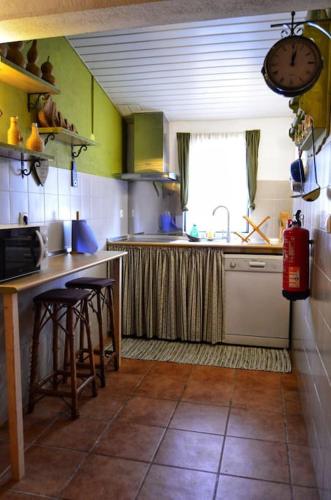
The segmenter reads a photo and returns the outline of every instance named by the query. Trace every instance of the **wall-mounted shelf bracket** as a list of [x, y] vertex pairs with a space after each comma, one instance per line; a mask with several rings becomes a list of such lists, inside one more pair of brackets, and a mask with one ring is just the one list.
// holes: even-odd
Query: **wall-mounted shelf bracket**
[[[21, 166], [19, 172], [23, 178], [30, 175], [33, 171], [36, 172], [38, 179], [42, 185], [47, 176], [45, 172], [47, 170], [48, 172], [48, 162], [54, 159], [54, 157], [43, 152], [29, 150], [18, 145], [12, 145], [5, 143], [0, 142], [0, 158], [5, 158], [7, 159], [19, 161]], [[29, 168], [24, 167], [26, 163], [30, 163]]]
[[73, 144], [71, 147], [71, 155], [73, 160], [79, 157], [82, 151], [87, 151], [88, 147], [86, 144], [81, 144], [83, 145], [80, 145], [77, 151], [75, 151], [75, 147]]
[[51, 133], [47, 134], [44, 140], [44, 142], [45, 148], [47, 144], [49, 140], [50, 140], [54, 141], [55, 139], [55, 135], [54, 133]]
[[[29, 176], [33, 171], [35, 169], [39, 167], [41, 167], [41, 162], [44, 160], [24, 160], [21, 156], [21, 168], [20, 172], [23, 179], [25, 175], [26, 176]], [[30, 163], [30, 167], [28, 168], [24, 168], [24, 163], [29, 161]], [[49, 160], [45, 160], [43, 161], [47, 161]]]
[[42, 96], [48, 95], [48, 93], [28, 93], [27, 96], [27, 103], [28, 111], [30, 112], [33, 110], [37, 109], [40, 102]]
[[71, 149], [71, 158], [73, 161], [78, 158], [82, 151], [87, 151], [88, 147], [96, 145], [95, 141], [91, 140], [79, 135], [71, 130], [65, 129], [61, 127], [51, 127], [45, 128], [41, 127], [43, 128], [39, 128], [39, 133], [45, 137], [44, 141], [45, 147], [49, 140], [54, 140], [70, 145]]

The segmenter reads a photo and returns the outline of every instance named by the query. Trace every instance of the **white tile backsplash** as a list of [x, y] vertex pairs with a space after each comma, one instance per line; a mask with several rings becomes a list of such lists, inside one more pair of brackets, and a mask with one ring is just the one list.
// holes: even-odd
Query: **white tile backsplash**
[[0, 224], [9, 224], [10, 222], [10, 195], [9, 191], [0, 191]]
[[76, 219], [76, 212], [79, 212], [79, 217], [82, 218], [81, 215], [81, 197], [79, 196], [71, 196], [71, 219]]
[[28, 214], [30, 223], [34, 223], [43, 222], [45, 219], [45, 209], [44, 194], [36, 193], [28, 193]]
[[[38, 193], [40, 194], [45, 192], [44, 186], [38, 184], [33, 175], [34, 174], [32, 174], [27, 177], [27, 184], [28, 192], [31, 193]], [[46, 183], [48, 180], [47, 178]]]
[[59, 219], [62, 220], [67, 220], [71, 218], [70, 205], [70, 196], [66, 195], [60, 195], [58, 196], [59, 208]]
[[48, 175], [46, 180], [44, 190], [45, 188], [45, 193], [50, 194], [57, 195], [58, 193], [58, 171], [59, 169], [55, 167], [49, 167]]
[[71, 175], [70, 171], [66, 169], [58, 168], [58, 193], [64, 195], [70, 195], [70, 191], [71, 187], [70, 182], [71, 184]]
[[[80, 215], [82, 219], [89, 219], [91, 214], [91, 212], [90, 205], [91, 205], [89, 196], [82, 196], [81, 199], [81, 208]], [[107, 215], [108, 212], [107, 211], [105, 215]]]
[[[50, 251], [62, 250], [63, 246], [63, 222], [76, 218], [76, 211], [80, 211], [80, 218], [86, 219], [98, 237], [99, 248], [104, 248], [106, 239], [112, 236], [117, 236], [128, 233], [127, 217], [128, 193], [127, 183], [104, 177], [100, 177], [84, 173], [79, 173], [79, 190], [70, 187], [70, 171], [62, 168], [50, 167], [48, 176], [44, 187], [37, 185], [32, 175], [22, 178], [20, 174], [20, 162], [0, 160], [0, 224], [18, 223], [20, 211], [28, 213], [30, 223], [47, 223], [50, 229]], [[124, 217], [120, 219], [120, 209], [123, 209]]]
[[58, 205], [59, 201], [58, 199], [58, 195], [54, 194], [45, 194], [45, 220], [46, 222], [51, 221], [58, 220], [59, 216], [58, 215]]
[[28, 213], [28, 197], [27, 193], [11, 191], [10, 194], [10, 223], [17, 224], [19, 221], [19, 213], [22, 212]]
[[[322, 187], [319, 198], [312, 202], [306, 202], [300, 199], [295, 199], [294, 210], [300, 209], [304, 215], [304, 225], [310, 232], [310, 236], [313, 240], [311, 255], [311, 273], [310, 280], [311, 296], [303, 302], [297, 301], [293, 302], [292, 340], [294, 349], [294, 357], [300, 378], [300, 391], [303, 402], [304, 415], [308, 428], [308, 438], [313, 461], [321, 500], [331, 498], [330, 464], [331, 450], [331, 389], [331, 259], [331, 235], [325, 231], [324, 222], [326, 214], [331, 214], [331, 189], [325, 185], [331, 181], [330, 167], [331, 155], [331, 146], [330, 141], [316, 157], [318, 179]], [[313, 166], [311, 158], [309, 164], [308, 177], [305, 187], [306, 191], [315, 186], [315, 179]]]
[[[257, 190], [255, 200], [255, 210], [250, 210], [250, 217], [257, 225], [266, 215], [272, 218], [261, 226], [261, 230], [270, 238], [278, 238], [280, 233], [280, 221], [279, 216], [280, 212], [286, 211], [291, 214], [293, 204], [290, 195], [289, 182], [285, 181], [257, 181]], [[253, 240], [260, 241], [261, 239], [258, 235], [254, 234]]]
[[0, 190], [3, 191], [8, 191], [9, 189], [9, 169], [8, 160], [6, 159], [1, 159], [0, 162]]
[[[20, 162], [11, 160], [9, 163], [9, 187], [10, 191], [23, 192], [27, 192], [27, 175], [22, 178], [21, 171], [21, 166]], [[24, 168], [30, 169], [30, 164], [24, 163]]]
[[85, 173], [81, 173], [79, 177], [79, 181], [81, 188], [81, 195], [85, 197], [86, 196], [91, 196], [91, 175]]

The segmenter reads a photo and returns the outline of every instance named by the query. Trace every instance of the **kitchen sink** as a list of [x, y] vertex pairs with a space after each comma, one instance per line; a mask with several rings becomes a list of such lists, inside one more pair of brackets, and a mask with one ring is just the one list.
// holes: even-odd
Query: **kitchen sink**
[[184, 241], [188, 241], [187, 237], [183, 235], [158, 234], [129, 234], [125, 236], [111, 240], [114, 242], [126, 241], [139, 242], [154, 242], [158, 243], [163, 242]]
[[[189, 242], [189, 238], [185, 235], [157, 234], [150, 234], [143, 233], [139, 234], [130, 234], [116, 238], [109, 239], [108, 241], [115, 243], [125, 242], [160, 243], [174, 243]], [[251, 241], [243, 243], [238, 237], [233, 235], [229, 243], [223, 238], [216, 238], [212, 240], [208, 240], [205, 238], [200, 238], [200, 243], [209, 243], [224, 246], [240, 246], [245, 247], [261, 245], [265, 245], [265, 241], [262, 240], [258, 241]], [[274, 238], [271, 241], [271, 245], [279, 245], [280, 243], [278, 239]]]

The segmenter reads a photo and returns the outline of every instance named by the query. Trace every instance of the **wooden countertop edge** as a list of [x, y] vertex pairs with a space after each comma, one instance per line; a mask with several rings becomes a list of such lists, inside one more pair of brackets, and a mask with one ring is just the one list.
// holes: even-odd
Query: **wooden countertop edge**
[[266, 251], [277, 254], [282, 254], [283, 246], [282, 244], [245, 244], [247, 243], [230, 244], [210, 242], [192, 242], [188, 241], [160, 242], [149, 242], [143, 241], [139, 242], [135, 241], [116, 241], [110, 242], [108, 242], [109, 247], [113, 246], [143, 246], [162, 247], [185, 248], [189, 247], [196, 248], [217, 248], [225, 252], [248, 253], [253, 252], [262, 253]]
[[19, 278], [6, 281], [0, 284], [0, 294], [11, 294], [23, 291], [35, 287], [39, 286], [51, 281], [77, 272], [82, 271], [94, 266], [125, 256], [128, 253], [124, 251], [111, 251], [100, 251], [95, 254], [64, 254], [51, 257], [48, 258], [48, 265], [47, 269], [42, 271]]

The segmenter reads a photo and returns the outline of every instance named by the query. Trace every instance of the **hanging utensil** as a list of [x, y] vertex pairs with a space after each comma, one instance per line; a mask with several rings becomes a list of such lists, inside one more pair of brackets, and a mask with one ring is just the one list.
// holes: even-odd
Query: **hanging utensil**
[[298, 194], [292, 195], [291, 194], [291, 198], [297, 198], [301, 197], [304, 193], [304, 189], [305, 175], [303, 164], [301, 157], [302, 155], [302, 151], [300, 147], [298, 151], [299, 157], [299, 158], [293, 162], [292, 161], [291, 168], [291, 176], [294, 182], [300, 186], [300, 191]]
[[314, 172], [315, 182], [317, 186], [316, 188], [302, 195], [302, 199], [305, 201], [309, 201], [310, 202], [314, 201], [319, 197], [321, 188], [318, 182], [317, 176], [316, 159], [315, 141], [314, 134], [314, 126], [312, 122], [312, 138], [313, 154], [313, 158]]

